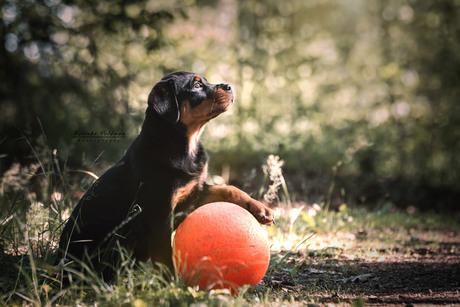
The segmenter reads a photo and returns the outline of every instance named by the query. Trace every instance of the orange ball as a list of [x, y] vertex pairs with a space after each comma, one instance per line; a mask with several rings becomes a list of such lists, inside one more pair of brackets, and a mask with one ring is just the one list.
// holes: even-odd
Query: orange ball
[[235, 294], [242, 285], [257, 285], [265, 274], [269, 264], [270, 254], [270, 249], [267, 235], [258, 222], [248, 211], [232, 203], [217, 202], [205, 205], [192, 212], [177, 228], [173, 243], [173, 260], [176, 271], [183, 282], [189, 286], [199, 286], [200, 290], [223, 289], [229, 289]]

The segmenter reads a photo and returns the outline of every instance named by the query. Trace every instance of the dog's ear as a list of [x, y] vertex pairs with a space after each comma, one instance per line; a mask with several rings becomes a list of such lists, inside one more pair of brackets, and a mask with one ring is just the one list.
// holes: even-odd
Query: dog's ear
[[163, 80], [157, 83], [153, 88], [148, 98], [148, 106], [153, 108], [155, 112], [164, 118], [168, 121], [172, 123], [177, 123], [180, 118], [180, 114], [179, 105], [177, 100], [175, 88], [175, 84], [173, 78], [168, 80]]

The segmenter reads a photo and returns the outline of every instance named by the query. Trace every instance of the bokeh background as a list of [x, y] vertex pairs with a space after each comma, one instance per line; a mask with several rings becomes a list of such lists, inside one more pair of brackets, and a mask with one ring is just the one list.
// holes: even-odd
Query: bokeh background
[[[1, 4], [0, 85], [0, 153], [1, 197], [12, 190], [34, 186], [37, 177], [47, 177], [44, 195], [51, 194], [62, 173], [78, 169], [100, 174], [119, 158], [140, 129], [149, 91], [164, 74], [178, 70], [187, 70], [202, 74], [212, 83], [227, 82], [233, 85], [237, 98], [232, 109], [209, 124], [202, 140], [211, 155], [211, 174], [221, 175], [223, 169], [228, 182], [255, 192], [266, 182], [261, 166], [269, 154], [278, 155], [284, 162], [283, 169], [292, 200], [336, 206], [341, 204], [379, 206], [444, 210], [457, 209], [460, 190], [460, 2], [456, 0], [273, 0], [263, 1], [211, 0], [128, 1], [116, 0], [2, 0]], [[99, 140], [74, 138], [75, 131], [112, 131], [123, 134], [124, 138]]]

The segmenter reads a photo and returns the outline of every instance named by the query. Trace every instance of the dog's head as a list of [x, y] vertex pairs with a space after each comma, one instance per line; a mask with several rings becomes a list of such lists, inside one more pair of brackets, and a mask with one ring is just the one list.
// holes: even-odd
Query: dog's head
[[206, 79], [193, 73], [181, 71], [169, 74], [159, 81], [153, 88], [148, 99], [148, 106], [153, 109], [156, 113], [169, 122], [175, 124], [180, 122], [188, 128], [195, 125], [202, 126], [211, 119], [228, 110], [234, 98], [231, 86], [228, 84], [209, 84]]

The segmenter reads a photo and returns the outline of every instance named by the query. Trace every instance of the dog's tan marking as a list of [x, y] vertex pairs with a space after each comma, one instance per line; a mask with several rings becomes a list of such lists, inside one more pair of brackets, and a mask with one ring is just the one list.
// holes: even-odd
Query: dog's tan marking
[[189, 197], [190, 197], [193, 192], [198, 186], [198, 183], [195, 179], [187, 184], [183, 187], [176, 189], [173, 194], [171, 200], [171, 209], [174, 211], [177, 205], [183, 202]]

